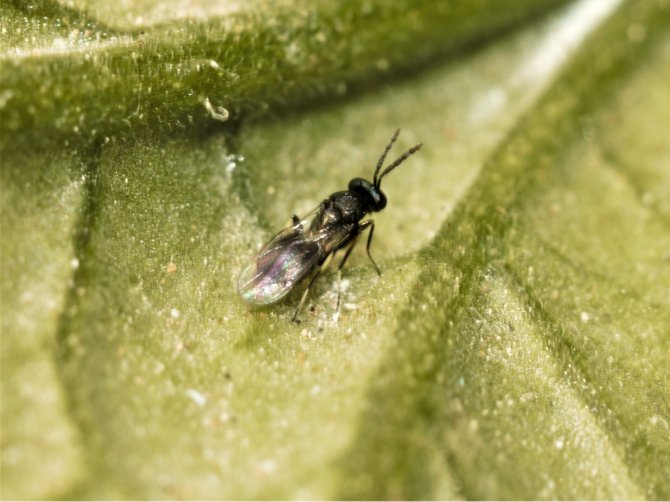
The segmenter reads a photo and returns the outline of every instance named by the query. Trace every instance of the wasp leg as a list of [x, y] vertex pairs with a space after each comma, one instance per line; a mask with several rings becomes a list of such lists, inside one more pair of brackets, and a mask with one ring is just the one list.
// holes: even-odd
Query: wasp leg
[[298, 306], [291, 320], [297, 324], [301, 322], [297, 317], [305, 301], [310, 289], [312, 285], [319, 276], [324, 269], [328, 267], [335, 253], [331, 251], [322, 261], [316, 273], [310, 280], [302, 296]]
[[336, 311], [339, 311], [341, 294], [341, 271], [343, 267], [351, 253], [357, 241], [360, 234], [353, 238], [353, 239], [349, 245], [343, 257], [338, 266], [338, 281], [337, 296]]
[[369, 258], [375, 268], [376, 272], [381, 276], [381, 271], [373, 258], [370, 252], [370, 248], [375, 226], [374, 220], [367, 220], [362, 222], [359, 227], [359, 231], [363, 230], [369, 226], [370, 228], [367, 241], [366, 247], [366, 251]]
[[309, 289], [321, 272], [320, 268], [310, 281], [304, 292], [298, 305], [292, 317], [292, 321], [298, 324], [302, 323], [300, 319], [298, 319], [298, 315], [304, 303], [309, 292]]

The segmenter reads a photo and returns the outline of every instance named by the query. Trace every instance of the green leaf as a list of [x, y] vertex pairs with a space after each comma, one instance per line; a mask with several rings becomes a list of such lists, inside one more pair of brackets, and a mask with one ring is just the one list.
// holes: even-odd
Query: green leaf
[[[159, 2], [141, 2], [124, 12], [96, 2], [77, 2], [75, 10], [50, 2], [4, 5], [0, 68], [2, 399], [2, 498], [486, 498], [661, 499], [670, 497], [670, 368], [670, 220], [667, 127], [670, 123], [669, 3], [581, 1], [537, 16], [558, 2], [414, 2], [411, 7], [375, 1], [304, 4], [297, 0], [273, 4], [257, 1], [238, 8], [206, 1], [183, 12]], [[299, 326], [289, 322], [302, 291], [267, 309], [250, 309], [235, 292], [236, 275], [257, 248], [294, 213], [303, 214], [355, 176], [368, 176], [395, 126], [402, 128], [395, 154], [420, 141], [425, 146], [383, 182], [390, 206], [378, 215], [372, 252], [384, 273], [378, 277], [359, 248], [343, 272], [342, 305], [337, 312], [337, 276], [333, 266], [313, 287]]]

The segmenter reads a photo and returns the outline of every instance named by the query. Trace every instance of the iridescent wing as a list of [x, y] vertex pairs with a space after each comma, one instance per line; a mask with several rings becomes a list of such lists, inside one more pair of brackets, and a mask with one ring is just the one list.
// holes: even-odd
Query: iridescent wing
[[284, 297], [292, 288], [296, 284], [311, 272], [323, 256], [323, 248], [318, 238], [307, 234], [302, 223], [295, 223], [294, 225], [283, 230], [267, 243], [252, 259], [251, 263], [242, 270], [238, 282], [238, 292], [248, 302], [258, 305], [265, 305], [273, 303]]

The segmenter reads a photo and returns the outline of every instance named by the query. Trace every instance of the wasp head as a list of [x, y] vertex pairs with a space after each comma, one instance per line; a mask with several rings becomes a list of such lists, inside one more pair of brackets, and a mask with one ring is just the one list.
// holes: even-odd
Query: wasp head
[[422, 144], [417, 144], [404, 153], [387, 167], [379, 174], [387, 155], [398, 136], [400, 130], [396, 129], [390, 141], [387, 145], [379, 160], [373, 175], [373, 181], [371, 182], [361, 178], [356, 178], [350, 181], [349, 186], [349, 190], [365, 193], [367, 197], [370, 208], [374, 211], [381, 211], [386, 206], [387, 200], [380, 187], [382, 178], [388, 174], [397, 167], [409, 157], [421, 148]]
[[367, 180], [362, 178], [354, 178], [349, 182], [348, 189], [351, 191], [363, 194], [365, 197], [371, 212], [377, 212], [382, 210], [386, 207], [387, 201], [385, 194], [381, 191], [379, 187]]

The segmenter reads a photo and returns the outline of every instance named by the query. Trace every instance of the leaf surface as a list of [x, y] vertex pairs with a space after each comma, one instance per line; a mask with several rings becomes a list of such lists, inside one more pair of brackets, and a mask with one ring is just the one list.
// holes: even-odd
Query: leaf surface
[[[667, 127], [670, 123], [668, 2], [577, 2], [554, 10], [554, 2], [489, 2], [413, 3], [411, 9], [378, 2], [267, 3], [170, 5], [146, 1], [120, 11], [82, 0], [67, 8], [52, 2], [3, 6], [9, 34], [0, 47], [0, 141], [2, 188], [2, 498], [474, 498], [662, 499], [670, 496], [666, 472], [670, 459], [670, 371], [665, 361], [670, 350], [670, 220]], [[251, 309], [236, 296], [236, 275], [255, 250], [295, 213], [304, 214], [354, 176], [368, 177], [395, 126], [403, 128], [395, 154], [421, 141], [425, 147], [383, 182], [390, 206], [378, 215], [372, 251], [384, 273], [378, 277], [359, 248], [343, 274], [341, 310], [336, 311], [337, 273], [327, 271], [312, 290], [300, 326], [289, 323], [301, 291], [273, 308]]]

